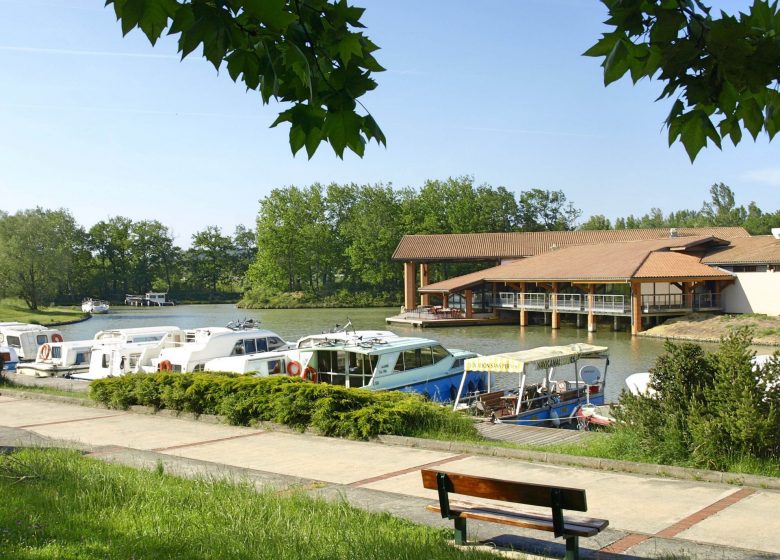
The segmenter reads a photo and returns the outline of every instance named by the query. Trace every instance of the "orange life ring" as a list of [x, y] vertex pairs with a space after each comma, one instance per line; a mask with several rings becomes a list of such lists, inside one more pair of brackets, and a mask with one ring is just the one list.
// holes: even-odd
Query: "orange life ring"
[[51, 352], [51, 348], [49, 344], [43, 344], [39, 349], [38, 355], [41, 360], [47, 360], [50, 356]]
[[302, 374], [303, 369], [301, 365], [298, 361], [292, 361], [287, 364], [286, 370], [288, 375], [293, 377], [298, 376]]
[[158, 371], [172, 371], [173, 369], [172, 363], [168, 360], [162, 360], [158, 365]]
[[308, 380], [316, 384], [318, 380], [318, 373], [316, 369], [311, 366], [307, 366], [301, 374], [301, 379]]
[[58, 342], [63, 342], [63, 338], [61, 334], [57, 333], [53, 334], [52, 334], [51, 338], [52, 342], [55, 342], [60, 343]]

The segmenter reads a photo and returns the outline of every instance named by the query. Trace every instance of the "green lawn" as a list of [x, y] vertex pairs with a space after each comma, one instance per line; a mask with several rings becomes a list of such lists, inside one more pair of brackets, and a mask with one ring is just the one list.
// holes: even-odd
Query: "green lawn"
[[5, 299], [0, 299], [0, 322], [12, 322], [33, 323], [40, 324], [45, 326], [76, 321], [87, 317], [79, 308], [73, 307], [42, 307], [35, 311], [30, 311], [23, 301], [16, 299], [7, 298]]
[[154, 471], [135, 469], [103, 463], [71, 451], [30, 449], [0, 457], [0, 558], [21, 560], [190, 559], [261, 559], [286, 560], [327, 559], [374, 560], [387, 558], [418, 559], [495, 559], [494, 555], [476, 550], [462, 551], [447, 544], [452, 532], [421, 526], [384, 514], [371, 514], [346, 504], [314, 499], [300, 493], [258, 491], [247, 483], [232, 483], [216, 480], [188, 480], [164, 474], [161, 467]]

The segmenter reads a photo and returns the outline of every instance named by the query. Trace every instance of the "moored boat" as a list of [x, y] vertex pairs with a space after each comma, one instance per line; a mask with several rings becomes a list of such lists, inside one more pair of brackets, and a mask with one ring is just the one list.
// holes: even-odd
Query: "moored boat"
[[52, 342], [63, 342], [63, 337], [61, 333], [58, 329], [48, 328], [41, 325], [16, 322], [5, 322], [0, 324], [0, 344], [4, 344], [15, 349], [20, 361], [30, 361], [35, 360], [39, 347], [44, 344]]
[[[308, 336], [299, 340], [296, 349], [287, 352], [286, 373], [292, 376], [299, 376], [312, 381], [372, 390], [395, 390], [420, 393], [436, 402], [451, 402], [456, 396], [457, 386], [463, 375], [463, 360], [477, 356], [476, 353], [459, 350], [448, 350], [435, 340], [416, 337], [401, 337], [389, 331], [358, 331], [345, 328], [341, 331]], [[484, 375], [472, 374], [469, 382], [484, 387]]]
[[87, 298], [81, 303], [81, 308], [84, 313], [97, 314], [103, 314], [108, 313], [110, 308], [110, 304], [108, 301], [91, 298]]
[[5, 371], [14, 372], [18, 364], [18, 356], [15, 349], [6, 345], [0, 345], [0, 372]]
[[35, 362], [24, 362], [18, 365], [16, 373], [39, 377], [68, 377], [72, 375], [88, 371], [92, 349], [96, 342], [92, 340], [60, 342], [45, 343], [39, 347]]
[[[573, 421], [578, 407], [583, 404], [604, 405], [604, 390], [608, 363], [608, 348], [580, 343], [561, 346], [540, 347], [528, 350], [472, 358], [465, 361], [464, 372], [454, 406], [455, 410], [465, 409], [496, 422], [531, 425], [551, 425], [556, 426]], [[486, 376], [487, 384], [486, 390], [474, 390], [468, 384], [469, 373], [480, 373]], [[572, 366], [573, 373], [566, 379], [556, 377], [557, 371], [565, 366]], [[603, 370], [597, 367], [596, 363], [602, 363]]]

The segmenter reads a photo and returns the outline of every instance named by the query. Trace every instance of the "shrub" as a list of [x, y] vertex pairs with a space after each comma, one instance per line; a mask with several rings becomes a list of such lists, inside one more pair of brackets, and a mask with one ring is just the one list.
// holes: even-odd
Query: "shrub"
[[749, 348], [752, 338], [752, 331], [740, 327], [724, 338], [715, 353], [706, 353], [700, 346], [690, 343], [679, 344], [667, 341], [664, 354], [657, 359], [651, 385], [657, 394], [652, 397], [630, 395], [625, 392], [621, 395], [617, 431], [636, 438], [651, 460], [663, 463], [692, 464], [699, 467], [726, 469], [730, 465], [743, 460], [776, 458], [780, 452], [780, 354], [760, 368], [755, 368], [751, 360], [754, 354]]
[[142, 405], [201, 414], [219, 414], [233, 425], [249, 425], [263, 421], [272, 421], [302, 430], [312, 428], [324, 435], [361, 439], [366, 439], [382, 434], [414, 436], [435, 436], [463, 439], [478, 439], [475, 428], [469, 419], [446, 408], [427, 401], [419, 394], [394, 392], [377, 392], [364, 389], [350, 389], [340, 386], [310, 383], [296, 377], [276, 376], [262, 378], [220, 373], [154, 373], [150, 374], [133, 374], [93, 381], [90, 388], [90, 397], [112, 408], [126, 408], [133, 405]]

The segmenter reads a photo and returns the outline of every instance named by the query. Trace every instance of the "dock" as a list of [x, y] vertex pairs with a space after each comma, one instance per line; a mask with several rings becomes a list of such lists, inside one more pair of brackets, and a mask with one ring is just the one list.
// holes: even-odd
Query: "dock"
[[482, 436], [490, 440], [511, 442], [516, 444], [542, 446], [573, 443], [577, 443], [594, 434], [592, 432], [570, 429], [531, 426], [502, 423], [481, 422], [476, 425], [477, 429]]
[[430, 314], [420, 314], [407, 313], [386, 318], [386, 324], [396, 324], [422, 328], [431, 327], [456, 327], [486, 325], [494, 325], [515, 324], [516, 320], [512, 318], [488, 316], [476, 316], [472, 318], [450, 317], [437, 317]]

